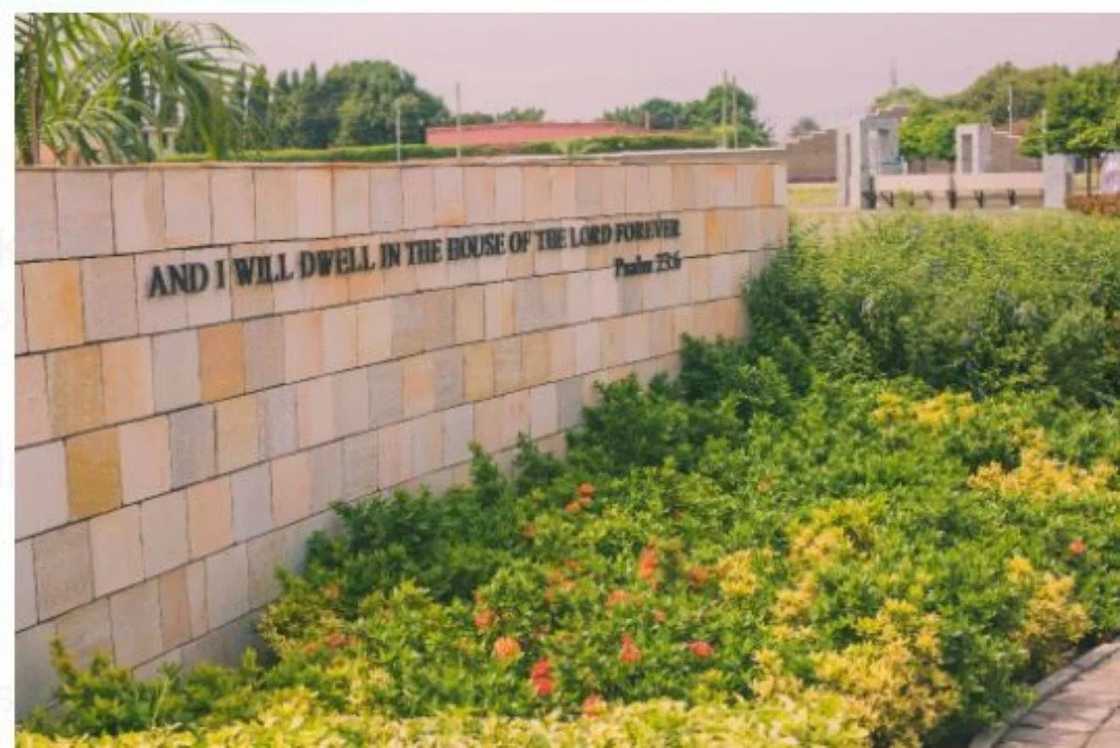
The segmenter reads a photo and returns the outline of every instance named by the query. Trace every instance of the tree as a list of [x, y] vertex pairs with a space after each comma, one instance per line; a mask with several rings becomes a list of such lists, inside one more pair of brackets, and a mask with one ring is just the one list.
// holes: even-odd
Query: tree
[[1069, 78], [1070, 74], [1065, 66], [1053, 65], [1021, 69], [1008, 61], [989, 69], [961, 92], [945, 97], [944, 102], [947, 106], [977, 112], [983, 119], [997, 125], [1006, 125], [1008, 121], [1009, 89], [1012, 93], [1013, 117], [1025, 119], [1032, 118], [1041, 111], [1048, 91], [1057, 84]]
[[703, 99], [681, 102], [660, 98], [651, 98], [636, 106], [621, 107], [605, 112], [602, 119], [642, 127], [646, 125], [647, 114], [651, 129], [675, 129], [685, 127], [697, 130], [716, 132], [723, 122], [724, 105], [726, 104], [727, 117], [724, 125], [729, 135], [734, 117], [732, 111], [732, 103], [738, 111], [739, 145], [768, 145], [771, 141], [770, 129], [755, 116], [756, 99], [742, 88], [721, 84], [711, 87]]
[[950, 175], [954, 170], [956, 155], [955, 130], [958, 125], [977, 121], [977, 114], [963, 110], [942, 108], [932, 104], [925, 104], [909, 114], [902, 122], [899, 133], [899, 146], [901, 155], [908, 160], [922, 160], [931, 159], [950, 161]]
[[245, 147], [257, 149], [264, 149], [270, 147], [270, 129], [271, 125], [270, 116], [270, 85], [266, 69], [262, 66], [256, 66], [249, 87], [247, 99], [247, 129]]
[[497, 122], [539, 122], [543, 120], [545, 115], [545, 109], [534, 107], [521, 108], [513, 107], [503, 112], [500, 112], [494, 116]]
[[1077, 154], [1087, 160], [1087, 190], [1092, 193], [1092, 165], [1104, 152], [1120, 149], [1120, 62], [1082, 67], [1068, 78], [1055, 85], [1047, 92], [1045, 110], [1045, 128], [1040, 114], [1033, 122], [1021, 149], [1028, 155], [1039, 155], [1044, 152]]
[[910, 111], [934, 103], [934, 99], [919, 88], [911, 85], [894, 88], [876, 97], [869, 110], [873, 113], [880, 113], [896, 107], [904, 107]]
[[788, 134], [791, 139], [796, 139], [808, 134], [821, 131], [821, 129], [816, 120], [809, 116], [801, 116], [793, 126], [789, 130]]

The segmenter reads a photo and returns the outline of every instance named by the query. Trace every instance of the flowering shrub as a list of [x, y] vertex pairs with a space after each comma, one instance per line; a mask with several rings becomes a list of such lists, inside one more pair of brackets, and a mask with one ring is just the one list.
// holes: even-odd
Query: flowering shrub
[[[343, 533], [313, 538], [302, 575], [283, 575], [284, 592], [260, 620], [267, 666], [250, 656], [239, 668], [171, 669], [142, 683], [102, 662], [86, 673], [69, 666], [61, 650], [61, 711], [29, 719], [19, 740], [32, 747], [87, 734], [104, 745], [275, 744], [638, 745], [690, 744], [865, 746], [957, 745], [1025, 699], [1028, 685], [1083, 646], [1120, 631], [1120, 407], [1065, 388], [1060, 373], [1033, 370], [1028, 380], [1002, 381], [989, 369], [968, 372], [971, 383], [1003, 382], [980, 396], [968, 388], [942, 389], [920, 355], [899, 372], [882, 363], [875, 341], [880, 332], [910, 325], [897, 317], [841, 332], [842, 317], [806, 313], [810, 288], [844, 287], [843, 271], [865, 266], [853, 247], [841, 246], [837, 261], [810, 254], [785, 261], [759, 287], [764, 302], [780, 286], [797, 302], [748, 345], [688, 343], [679, 380], [658, 379], [645, 391], [632, 379], [613, 383], [573, 436], [565, 460], [547, 457], [524, 441], [512, 474], [503, 476], [485, 454], [475, 453], [472, 484], [438, 497], [422, 492], [340, 506]], [[968, 244], [981, 229], [947, 224], [941, 241], [922, 236], [941, 225], [936, 218], [887, 221], [877, 240], [921, 263], [964, 230]], [[847, 349], [851, 372], [822, 371], [821, 352]], [[960, 270], [920, 277], [921, 284], [957, 282]], [[1053, 230], [1083, 237], [1090, 229], [1062, 226]]]

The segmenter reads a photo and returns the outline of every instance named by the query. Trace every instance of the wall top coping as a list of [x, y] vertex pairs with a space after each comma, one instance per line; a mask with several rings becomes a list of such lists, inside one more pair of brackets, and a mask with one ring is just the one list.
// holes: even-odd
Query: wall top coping
[[110, 172], [155, 170], [168, 171], [198, 169], [277, 169], [286, 168], [343, 170], [348, 169], [390, 169], [436, 167], [479, 167], [533, 165], [569, 165], [584, 164], [600, 166], [625, 165], [645, 163], [685, 163], [694, 164], [734, 162], [756, 164], [784, 164], [786, 160], [785, 148], [780, 147], [715, 150], [683, 149], [652, 151], [635, 151], [573, 156], [543, 155], [478, 156], [474, 157], [435, 159], [412, 159], [403, 161], [373, 162], [348, 161], [272, 162], [238, 161], [162, 162], [76, 166], [16, 166], [16, 172]]

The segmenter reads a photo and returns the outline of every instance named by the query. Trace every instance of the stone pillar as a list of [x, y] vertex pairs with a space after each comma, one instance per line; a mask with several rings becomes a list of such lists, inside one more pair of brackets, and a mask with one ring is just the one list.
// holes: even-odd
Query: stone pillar
[[955, 127], [956, 173], [961, 174], [978, 174], [990, 172], [992, 157], [992, 129], [990, 124], [963, 124]]
[[1072, 189], [1072, 179], [1073, 167], [1072, 158], [1065, 154], [1048, 154], [1043, 156], [1042, 162], [1043, 180], [1043, 207], [1048, 208], [1065, 208], [1066, 200]]

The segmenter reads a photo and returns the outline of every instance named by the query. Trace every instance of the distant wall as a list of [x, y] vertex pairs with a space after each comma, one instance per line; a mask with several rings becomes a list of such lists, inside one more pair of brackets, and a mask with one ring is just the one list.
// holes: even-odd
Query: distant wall
[[651, 131], [620, 123], [604, 122], [517, 122], [465, 125], [460, 130], [454, 126], [442, 127], [429, 127], [426, 131], [426, 143], [433, 146], [480, 145], [512, 146], [524, 143], [544, 141], [556, 141], [614, 135], [648, 135]]
[[833, 129], [808, 135], [785, 145], [788, 179], [789, 183], [810, 182], [832, 182], [837, 180], [837, 148], [836, 144], [837, 132]]
[[507, 465], [519, 431], [554, 452], [595, 395], [594, 382], [677, 369], [680, 334], [739, 336], [747, 329], [738, 283], [759, 271], [786, 239], [785, 172], [779, 151], [626, 154], [626, 158], [502, 160], [374, 166], [241, 165], [17, 170], [16, 179], [15, 521], [17, 710], [45, 701], [54, 685], [47, 644], [57, 634], [83, 664], [99, 649], [142, 675], [167, 662], [231, 661], [251, 640], [256, 613], [278, 594], [275, 567], [298, 568], [310, 532], [333, 526], [329, 502], [425, 483], [440, 488], [468, 478], [468, 444], [475, 439]]

